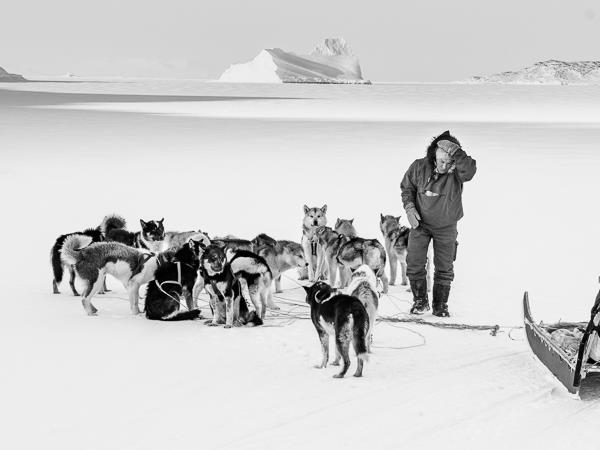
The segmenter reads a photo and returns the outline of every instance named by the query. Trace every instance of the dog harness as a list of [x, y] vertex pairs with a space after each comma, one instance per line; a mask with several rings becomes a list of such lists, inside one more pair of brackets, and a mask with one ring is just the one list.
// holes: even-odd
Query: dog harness
[[182, 302], [182, 297], [176, 298], [172, 295], [163, 289], [163, 285], [168, 284], [174, 284], [182, 288], [181, 281], [181, 262], [177, 261], [175, 263], [177, 267], [177, 281], [171, 280], [166, 280], [160, 283], [155, 279], [154, 281], [158, 289], [164, 294], [179, 304], [182, 308], [188, 309], [186, 305]]

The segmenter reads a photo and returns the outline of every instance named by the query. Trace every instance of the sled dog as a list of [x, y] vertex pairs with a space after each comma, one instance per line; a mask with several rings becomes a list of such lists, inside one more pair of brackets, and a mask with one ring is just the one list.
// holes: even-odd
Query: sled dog
[[[104, 217], [101, 225], [95, 228], [90, 228], [80, 232], [74, 232], [61, 235], [56, 240], [51, 250], [51, 262], [53, 273], [53, 294], [59, 294], [58, 286], [61, 282], [63, 277], [65, 266], [70, 274], [70, 278], [69, 283], [74, 296], [80, 295], [76, 289], [75, 284], [75, 270], [71, 265], [62, 260], [60, 251], [67, 237], [77, 234], [90, 236], [92, 243], [104, 241], [107, 229], [117, 228], [121, 228], [125, 226], [124, 218], [114, 215], [109, 215]], [[105, 284], [100, 292], [102, 294], [106, 289]]]
[[366, 309], [369, 319], [369, 325], [367, 335], [367, 345], [369, 353], [371, 352], [372, 334], [377, 316], [379, 300], [379, 295], [377, 291], [377, 280], [375, 275], [369, 266], [365, 264], [356, 269], [353, 273], [351, 277], [349, 286], [345, 290], [345, 294], [359, 299]]
[[75, 266], [75, 271], [85, 285], [83, 295], [82, 303], [87, 315], [95, 315], [98, 311], [91, 302], [92, 298], [101, 288], [105, 275], [110, 274], [119, 280], [127, 290], [132, 314], [139, 314], [139, 287], [146, 283], [154, 278], [154, 274], [158, 266], [157, 256], [144, 253], [140, 250], [118, 242], [101, 242], [92, 244], [90, 236], [80, 235], [72, 235], [65, 240], [61, 250], [61, 256], [66, 262]]
[[353, 224], [353, 219], [342, 219], [338, 218], [335, 225], [334, 230], [338, 233], [348, 238], [352, 238], [357, 237], [357, 233], [355, 228]]
[[199, 231], [189, 231], [185, 232], [169, 231], [164, 233], [163, 248], [165, 250], [177, 250], [181, 248], [188, 243], [190, 239], [198, 242], [202, 242], [204, 246], [208, 246], [211, 242], [207, 235], [198, 230]]
[[123, 228], [112, 229], [106, 233], [106, 241], [115, 241], [136, 248], [148, 250], [157, 253], [163, 249], [163, 243], [165, 236], [163, 219], [158, 221], [154, 220], [146, 222], [140, 218], [141, 231], [137, 232], [130, 232]]
[[343, 378], [350, 366], [349, 349], [350, 343], [352, 343], [357, 357], [357, 368], [353, 376], [358, 377], [362, 376], [364, 360], [368, 360], [367, 347], [367, 335], [369, 324], [369, 318], [366, 310], [361, 301], [356, 298], [347, 295], [339, 294], [332, 297], [333, 291], [329, 285], [323, 282], [318, 282], [309, 287], [304, 287], [306, 294], [306, 302], [310, 305], [311, 313], [311, 319], [321, 342], [322, 354], [322, 362], [315, 368], [325, 368], [329, 359], [329, 336], [334, 336], [336, 347], [336, 358], [331, 365], [339, 365], [339, 359], [342, 358], [343, 364], [341, 371], [334, 376], [334, 378]]
[[[316, 272], [316, 268], [319, 252], [323, 251], [322, 250], [317, 242], [313, 242], [314, 232], [317, 227], [327, 225], [327, 219], [326, 215], [327, 209], [327, 205], [325, 205], [320, 208], [314, 207], [310, 208], [304, 204], [304, 216], [302, 230], [303, 231], [301, 243], [304, 252], [305, 258], [308, 264], [307, 269], [308, 273], [307, 274], [309, 281], [313, 282], [322, 275]], [[305, 279], [303, 271], [300, 274], [300, 279]]]
[[[380, 228], [384, 238], [386, 251], [388, 256], [390, 268], [390, 276], [389, 285], [395, 285], [397, 274], [397, 267], [399, 262], [401, 269], [401, 285], [408, 285], [408, 279], [406, 273], [407, 266], [406, 261], [410, 228], [400, 225], [400, 216], [384, 215], [380, 213]], [[427, 282], [428, 290], [431, 291], [432, 285], [431, 272], [431, 267], [432, 253], [430, 248], [428, 252], [426, 267], [427, 273]]]
[[317, 272], [320, 273], [324, 272], [325, 267], [327, 267], [329, 284], [333, 287], [335, 287], [336, 282], [339, 271], [344, 269], [338, 262], [337, 255], [341, 246], [348, 240], [344, 235], [337, 232], [326, 226], [319, 226], [315, 231], [313, 239], [317, 241], [322, 250], [319, 255], [320, 257], [317, 262]]
[[[190, 239], [187, 244], [180, 247], [168, 260], [161, 263], [156, 270], [154, 280], [148, 284], [145, 303], [145, 314], [147, 319], [168, 321], [191, 320], [200, 317], [200, 312], [191, 300], [191, 292], [196, 281], [199, 265], [199, 256], [206, 247], [203, 242]], [[181, 308], [183, 299], [187, 303], [182, 312]]]
[[266, 261], [272, 274], [275, 284], [275, 292], [282, 292], [281, 285], [281, 279], [282, 273], [293, 268], [305, 268], [307, 263], [305, 259], [303, 250], [301, 245], [295, 242], [286, 240], [278, 240], [272, 245], [268, 244], [260, 246], [256, 249], [256, 253]]
[[226, 328], [243, 325], [262, 325], [263, 317], [258, 300], [267, 301], [266, 295], [270, 293], [270, 273], [266, 264], [262, 262], [262, 258], [249, 252], [243, 251], [236, 253], [229, 262], [224, 249], [216, 244], [210, 244], [204, 251], [200, 259], [200, 273], [206, 290], [210, 297], [210, 302], [213, 318], [205, 323], [212, 326], [224, 324]]
[[365, 239], [356, 237], [349, 240], [342, 245], [339, 250], [337, 256], [338, 263], [342, 265], [345, 270], [340, 270], [342, 281], [341, 287], [346, 287], [351, 273], [361, 265], [366, 264], [372, 269], [376, 276], [382, 280], [384, 293], [388, 293], [388, 280], [385, 272], [386, 254], [384, 249], [380, 242], [376, 239]]

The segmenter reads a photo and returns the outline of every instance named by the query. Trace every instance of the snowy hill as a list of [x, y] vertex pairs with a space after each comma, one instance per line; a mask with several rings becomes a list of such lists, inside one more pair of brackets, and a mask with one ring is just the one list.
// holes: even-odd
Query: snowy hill
[[13, 74], [9, 73], [1, 67], [0, 68], [0, 82], [21, 82], [28, 81], [22, 76], [17, 74]]
[[566, 62], [555, 60], [549, 60], [534, 64], [519, 71], [511, 71], [485, 76], [478, 76], [474, 77], [469, 81], [484, 83], [538, 84], [600, 84], [600, 61], [590, 61]]
[[263, 49], [251, 62], [231, 65], [221, 76], [219, 81], [234, 82], [301, 83], [370, 84], [368, 80], [363, 80], [358, 58], [354, 56], [345, 40], [341, 38], [327, 39], [308, 54], [299, 54], [285, 51], [279, 48]]

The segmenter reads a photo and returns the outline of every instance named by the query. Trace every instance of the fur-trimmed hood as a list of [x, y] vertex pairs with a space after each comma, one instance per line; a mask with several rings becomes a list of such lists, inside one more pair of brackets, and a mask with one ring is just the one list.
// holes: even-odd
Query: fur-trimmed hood
[[452, 142], [460, 146], [461, 145], [457, 138], [452, 135], [448, 129], [438, 136], [433, 138], [432, 142], [428, 146], [426, 153], [427, 160], [428, 160], [432, 167], [435, 167], [435, 161], [436, 155], [437, 143], [442, 140], [447, 140]]

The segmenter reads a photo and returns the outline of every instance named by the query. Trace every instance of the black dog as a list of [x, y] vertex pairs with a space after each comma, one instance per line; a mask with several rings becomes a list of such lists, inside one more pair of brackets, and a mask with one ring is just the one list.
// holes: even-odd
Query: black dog
[[[191, 240], [172, 255], [166, 252], [159, 255], [160, 264], [155, 273], [155, 280], [148, 284], [145, 306], [146, 317], [151, 320], [175, 321], [184, 320], [192, 320], [200, 317], [200, 311], [193, 308], [191, 294], [196, 281], [199, 264], [199, 255], [205, 248], [203, 243]], [[187, 306], [187, 311], [180, 311], [180, 301], [185, 298]]]
[[161, 247], [165, 237], [164, 225], [163, 224], [164, 218], [158, 221], [153, 220], [146, 222], [140, 219], [141, 231], [137, 232], [131, 232], [125, 229], [125, 226], [118, 228], [113, 228], [106, 231], [106, 240], [119, 242], [129, 246], [141, 249], [146, 249], [155, 252], [162, 251]]
[[354, 377], [361, 377], [364, 361], [368, 360], [367, 347], [367, 334], [369, 327], [369, 318], [365, 308], [358, 298], [340, 294], [330, 297], [335, 291], [327, 284], [320, 281], [309, 287], [304, 287], [307, 294], [306, 301], [311, 307], [311, 318], [320, 339], [323, 357], [322, 362], [317, 368], [325, 368], [329, 358], [329, 335], [334, 335], [336, 344], [336, 358], [332, 365], [339, 365], [340, 355], [343, 360], [343, 366], [341, 370], [334, 378], [343, 378], [350, 366], [349, 349], [351, 341], [357, 356], [357, 367]]
[[[205, 324], [212, 326], [224, 324], [228, 327], [235, 325], [262, 325], [263, 321], [253, 306], [249, 307], [247, 302], [242, 299], [240, 282], [240, 278], [235, 275], [230, 264], [227, 260], [224, 249], [218, 244], [210, 244], [205, 250], [200, 259], [200, 273], [204, 286], [210, 297], [210, 306], [214, 317]], [[237, 311], [239, 310], [237, 317], [231, 317], [233, 323], [227, 324], [227, 302]]]
[[54, 295], [60, 293], [58, 286], [62, 281], [65, 265], [70, 273], [70, 278], [69, 283], [73, 293], [76, 297], [80, 295], [77, 291], [74, 284], [75, 278], [75, 271], [73, 267], [62, 260], [60, 251], [66, 238], [72, 235], [79, 234], [88, 236], [92, 238], [92, 243], [104, 241], [106, 234], [106, 230], [117, 228], [123, 228], [126, 222], [120, 217], [115, 215], [111, 215], [104, 218], [101, 225], [95, 228], [89, 228], [81, 232], [76, 232], [64, 234], [57, 238], [51, 250], [51, 263], [54, 277], [52, 282]]

